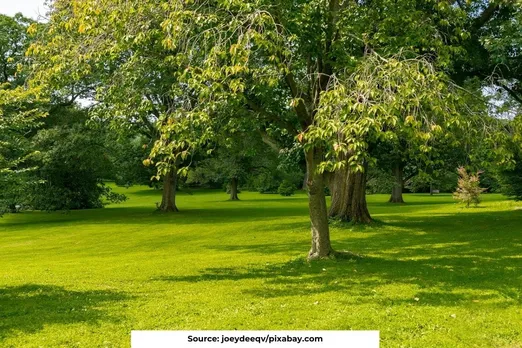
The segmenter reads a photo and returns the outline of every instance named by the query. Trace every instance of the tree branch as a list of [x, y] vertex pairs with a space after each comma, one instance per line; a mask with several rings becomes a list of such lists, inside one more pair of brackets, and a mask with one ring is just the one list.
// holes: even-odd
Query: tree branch
[[312, 121], [311, 116], [308, 111], [304, 102], [303, 98], [309, 98], [306, 94], [300, 92], [294, 79], [294, 75], [290, 72], [285, 75], [285, 80], [287, 84], [290, 89], [292, 97], [299, 99], [297, 103], [294, 107], [298, 118], [303, 128], [304, 129], [311, 125]]
[[484, 26], [489, 20], [493, 17], [500, 7], [500, 5], [498, 4], [494, 4], [492, 3], [482, 12], [480, 16], [475, 19], [473, 25], [473, 29], [477, 30]]
[[500, 87], [501, 87], [506, 91], [507, 91], [509, 95], [519, 103], [522, 104], [522, 96], [520, 95], [514, 90], [506, 85], [499, 82]]

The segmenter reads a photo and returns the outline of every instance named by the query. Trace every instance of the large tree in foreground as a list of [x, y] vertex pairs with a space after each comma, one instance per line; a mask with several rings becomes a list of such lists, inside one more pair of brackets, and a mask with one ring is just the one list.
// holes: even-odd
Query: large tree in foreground
[[[203, 58], [187, 71], [188, 81], [196, 81], [195, 88], [209, 101], [208, 105], [226, 100], [242, 100], [246, 103], [252, 103], [250, 96], [254, 94], [258, 109], [265, 110], [271, 105], [281, 105], [282, 110], [292, 107], [294, 120], [286, 128], [304, 148], [307, 167], [307, 184], [312, 235], [312, 244], [309, 259], [328, 257], [336, 254], [331, 247], [324, 190], [326, 182], [324, 173], [348, 166], [355, 173], [364, 173], [365, 162], [369, 160], [368, 151], [368, 139], [378, 139], [394, 134], [387, 130], [404, 118], [405, 125], [419, 138], [427, 142], [432, 135], [453, 124], [457, 115], [453, 106], [458, 96], [453, 98], [445, 78], [434, 70], [426, 59], [383, 59], [362, 41], [352, 36], [358, 29], [351, 20], [360, 25], [364, 24], [364, 9], [357, 4], [332, 0], [328, 2], [280, 2], [276, 5], [260, 1], [219, 3], [201, 2], [190, 5], [180, 1], [173, 6], [165, 26], [172, 48], [181, 49], [188, 55], [205, 52]], [[349, 53], [364, 52], [359, 59]], [[429, 150], [429, 146], [421, 144], [421, 149]], [[275, 99], [273, 90], [281, 91]], [[401, 16], [408, 15], [406, 10]]]
[[[226, 111], [244, 107], [253, 112], [250, 116], [263, 125], [274, 124], [298, 141], [305, 152], [312, 245], [308, 256], [312, 260], [336, 255], [331, 245], [324, 188], [326, 184], [325, 173], [347, 166], [354, 172], [364, 172], [365, 161], [370, 160], [367, 143], [394, 135], [389, 130], [400, 119], [418, 138], [427, 142], [433, 134], [455, 124], [454, 100], [445, 77], [433, 70], [428, 58], [411, 59], [415, 54], [399, 58], [383, 59], [375, 50], [387, 57], [419, 40], [397, 34], [388, 26], [402, 24], [420, 35], [438, 35], [433, 22], [449, 8], [440, 6], [433, 17], [423, 18], [415, 6], [435, 6], [429, 1], [398, 1], [356, 2], [336, 0], [322, 1], [191, 1], [175, 0], [159, 4], [155, 1], [58, 0], [54, 3], [48, 29], [43, 41], [33, 46], [31, 52], [42, 58], [39, 72], [35, 73], [35, 83], [52, 84], [67, 75], [80, 79], [95, 73], [104, 76], [97, 95], [118, 118], [138, 112], [146, 116], [157, 111], [159, 136], [150, 155], [162, 176], [168, 174], [199, 147], [217, 134], [214, 130], [227, 115]], [[396, 39], [384, 39], [378, 48], [368, 44], [367, 25], [375, 20], [372, 27], [385, 28], [371, 33], [372, 41], [389, 34]], [[385, 11], [386, 16], [374, 17], [371, 12]], [[424, 151], [429, 151], [429, 144], [423, 144]], [[244, 116], [230, 113], [229, 118]]]

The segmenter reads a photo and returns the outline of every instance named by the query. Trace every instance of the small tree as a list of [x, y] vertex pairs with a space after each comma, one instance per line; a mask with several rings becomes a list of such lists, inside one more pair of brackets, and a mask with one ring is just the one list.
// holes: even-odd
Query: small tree
[[480, 180], [479, 176], [483, 172], [479, 171], [475, 174], [468, 173], [464, 167], [459, 167], [457, 171], [460, 177], [458, 180], [458, 186], [456, 192], [453, 193], [454, 198], [466, 204], [469, 209], [471, 202], [476, 206], [480, 203], [480, 194], [487, 190], [480, 187]]
[[296, 189], [295, 185], [290, 181], [285, 179], [280, 185], [278, 189], [278, 193], [282, 196], [290, 196], [294, 194]]

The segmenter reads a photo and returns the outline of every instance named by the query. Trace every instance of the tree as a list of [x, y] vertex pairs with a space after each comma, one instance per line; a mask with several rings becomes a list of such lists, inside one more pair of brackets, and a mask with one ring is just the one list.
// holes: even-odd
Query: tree
[[480, 181], [479, 177], [481, 173], [480, 171], [475, 174], [469, 174], [464, 167], [459, 167], [458, 172], [460, 177], [458, 180], [458, 186], [456, 191], [454, 194], [454, 198], [466, 204], [466, 207], [469, 208], [471, 203], [477, 206], [480, 202], [480, 194], [486, 190], [480, 187]]
[[220, 139], [219, 143], [208, 158], [198, 162], [195, 169], [195, 178], [191, 181], [196, 181], [200, 183], [216, 182], [225, 184], [231, 200], [239, 200], [239, 184], [247, 179], [248, 174], [256, 171], [264, 165], [262, 158], [267, 157], [266, 148], [262, 146], [259, 138], [255, 133], [237, 130]]
[[37, 168], [31, 175], [36, 183], [28, 188], [26, 201], [32, 208], [40, 210], [70, 210], [100, 208], [109, 202], [120, 202], [126, 199], [124, 195], [117, 194], [104, 184], [103, 179], [111, 176], [111, 165], [107, 144], [102, 130], [91, 127], [85, 125], [85, 116], [82, 111], [69, 108], [52, 114], [48, 117], [59, 121], [53, 125], [50, 120], [46, 120], [48, 127], [42, 127], [31, 140], [38, 151], [38, 156], [35, 156], [34, 161]]
[[[374, 48], [352, 38], [348, 21], [353, 18], [358, 24], [365, 23], [354, 18], [351, 11], [362, 17], [366, 6], [353, 5], [331, 1], [327, 4], [316, 2], [303, 4], [284, 1], [276, 6], [254, 1], [248, 3], [228, 2], [220, 8], [220, 4], [197, 3], [193, 6], [177, 3], [166, 24], [168, 37], [172, 39], [172, 47], [187, 47], [188, 53], [195, 42], [211, 48], [197, 69], [189, 69], [190, 79], [204, 81], [200, 86], [202, 93], [216, 101], [244, 97], [244, 91], [249, 91], [251, 87], [264, 97], [268, 94], [263, 92], [277, 88], [287, 95], [288, 104], [292, 107], [297, 122], [287, 128], [304, 147], [307, 166], [307, 181], [312, 232], [312, 247], [309, 254], [310, 259], [327, 257], [336, 253], [331, 248], [326, 213], [326, 204], [324, 195], [325, 171], [336, 170], [344, 164], [352, 166], [355, 172], [364, 172], [364, 162], [367, 157], [366, 135], [373, 132], [378, 138], [386, 129], [369, 125], [375, 118], [389, 126], [399, 117], [398, 112], [402, 112], [406, 122], [419, 130], [418, 137], [429, 137], [429, 132], [441, 131], [434, 117], [423, 123], [427, 108], [446, 122], [455, 115], [444, 117], [448, 100], [441, 101], [445, 85], [443, 78], [425, 66], [401, 64], [399, 60], [387, 63], [371, 53]], [[398, 89], [400, 93], [380, 87], [388, 85], [386, 80], [373, 83], [378, 75], [359, 74], [360, 79], [372, 87], [354, 84], [347, 87], [342, 83], [336, 83], [347, 67], [370, 61], [364, 68], [383, 66], [387, 78], [395, 72], [400, 76], [392, 88]], [[350, 55], [350, 45], [368, 54], [359, 60]], [[328, 166], [328, 157], [341, 165]], [[407, 100], [404, 107], [394, 98]], [[351, 116], [354, 110], [360, 112], [360, 118]], [[360, 102], [360, 90], [367, 103]], [[339, 161], [341, 153], [349, 159]], [[409, 15], [401, 12], [395, 19]], [[223, 22], [216, 20], [216, 16], [224, 18]], [[263, 97], [261, 103], [259, 109], [264, 109]], [[372, 97], [381, 93], [386, 97]], [[181, 27], [175, 23], [189, 24]], [[350, 102], [344, 104], [345, 96]], [[208, 84], [214, 87], [209, 92]], [[407, 8], [407, 2], [400, 2]], [[354, 95], [345, 92], [353, 90]], [[273, 103], [280, 104], [280, 98]]]
[[[379, 144], [386, 143], [393, 148], [387, 153], [396, 154], [400, 148], [396, 144], [407, 138], [412, 148], [409, 153], [417, 153], [417, 158], [425, 160], [433, 150], [433, 141], [459, 127], [461, 116], [457, 111], [460, 103], [459, 93], [443, 75], [436, 71], [430, 63], [422, 59], [383, 58], [378, 55], [370, 55], [353, 73], [341, 77], [335, 82], [338, 86], [323, 94], [324, 106], [319, 109], [318, 120], [311, 130], [318, 137], [338, 137], [330, 149], [332, 158], [349, 158], [340, 162], [331, 164], [331, 168], [337, 170], [347, 167], [348, 179], [353, 174], [349, 171], [359, 172], [360, 180], [355, 180], [341, 189], [347, 196], [339, 198], [341, 214], [336, 215], [342, 219], [366, 223], [371, 221], [366, 205], [365, 197], [367, 162], [375, 160]], [[332, 207], [336, 207], [337, 199], [332, 195]], [[402, 174], [400, 186], [402, 190]], [[394, 156], [392, 163], [396, 161]]]
[[20, 13], [11, 18], [0, 14], [0, 215], [4, 212], [15, 212], [21, 205], [25, 185], [29, 180], [26, 174], [35, 169], [29, 162], [36, 153], [26, 135], [34, 133], [46, 111], [35, 108], [41, 101], [38, 89], [27, 89], [24, 85], [28, 62], [24, 54], [25, 50], [29, 43], [29, 39], [26, 34], [27, 28], [31, 21], [25, 18]]
[[[163, 129], [169, 128], [168, 135], [173, 137], [179, 131], [189, 133], [194, 125], [184, 128], [189, 122], [178, 125], [179, 119], [184, 119], [183, 109], [191, 110], [194, 99], [186, 85], [177, 84], [182, 70], [182, 61], [176, 62], [173, 52], [165, 48], [161, 32], [165, 14], [157, 11], [162, 8], [151, 2], [147, 4], [115, 4], [109, 1], [98, 2], [92, 6], [89, 2], [57, 0], [51, 4], [51, 17], [48, 24], [42, 27], [32, 26], [30, 30], [37, 38], [27, 53], [38, 63], [33, 66], [31, 84], [56, 92], [80, 87], [95, 99], [95, 104], [91, 107], [92, 117], [111, 121], [111, 129], [115, 132], [126, 132], [133, 131], [148, 138], [150, 143], [161, 141], [158, 126], [163, 124]], [[159, 209], [165, 211], [178, 211], [175, 200], [177, 177], [180, 165], [190, 154], [185, 150], [189, 145], [186, 137], [183, 144], [171, 143], [156, 151], [150, 146], [153, 156], [144, 160], [144, 164], [157, 166], [157, 180], [163, 179], [163, 195]], [[193, 142], [205, 141], [201, 133], [191, 138]], [[157, 163], [152, 157], [162, 158]]]
[[500, 181], [502, 193], [508, 196], [513, 198], [518, 201], [522, 200], [522, 158], [519, 152], [515, 158], [516, 163], [512, 169], [502, 170], [500, 174]]
[[27, 28], [34, 22], [30, 19], [26, 18], [19, 13], [12, 17], [0, 14], [0, 85], [7, 83], [12, 87], [24, 85], [25, 74], [18, 71], [18, 66], [26, 62], [25, 53], [30, 41], [27, 32]]
[[521, 78], [522, 68], [520, 61], [520, 48], [522, 44], [522, 7], [519, 0], [501, 0], [497, 1], [478, 1], [458, 2], [456, 9], [462, 13], [462, 22], [461, 31], [464, 35], [460, 47], [460, 54], [456, 55], [452, 65], [452, 78], [461, 85], [469, 78], [477, 77], [486, 84], [492, 85], [505, 91], [513, 98], [521, 102], [522, 98]]
[[137, 134], [133, 131], [122, 133], [119, 132], [115, 135], [109, 131], [104, 141], [110, 146], [111, 150], [110, 155], [113, 172], [110, 178], [114, 180], [117, 185], [128, 187], [134, 185], [147, 185], [158, 188], [158, 183], [150, 180], [156, 173], [154, 168], [144, 166], [143, 161], [147, 159], [150, 151], [149, 148], [151, 139], [143, 135]]
[[[35, 74], [36, 80], [46, 83], [64, 75], [83, 77], [96, 71], [105, 79], [97, 95], [117, 115], [137, 114], [143, 117], [157, 111], [159, 137], [150, 155], [162, 176], [170, 172], [219, 133], [214, 132], [228, 110], [247, 108], [264, 129], [270, 123], [296, 139], [303, 149], [306, 165], [312, 240], [309, 259], [325, 258], [337, 255], [331, 246], [325, 195], [326, 173], [346, 165], [356, 173], [364, 173], [365, 161], [369, 160], [367, 139], [380, 139], [393, 133], [386, 130], [401, 118], [421, 140], [440, 130], [440, 121], [426, 117], [428, 111], [452, 125], [451, 98], [441, 103], [441, 94], [450, 92], [445, 78], [431, 69], [429, 58], [409, 60], [380, 58], [395, 54], [403, 47], [415, 46], [425, 36], [438, 37], [436, 24], [444, 14], [453, 14], [453, 6], [441, 6], [430, 1], [412, 1], [343, 2], [338, 0], [297, 2], [287, 1], [272, 2], [263, 0], [214, 2], [204, 1], [172, 1], [161, 3], [135, 0], [118, 3], [106, 0], [69, 1], [57, 0], [53, 8], [47, 40], [33, 46], [32, 53], [42, 57], [41, 72]], [[397, 75], [392, 89], [382, 87], [388, 83], [367, 71], [377, 69], [386, 77]], [[436, 54], [447, 58], [449, 54], [439, 39]], [[414, 37], [397, 35], [396, 27], [408, 28], [408, 33], [417, 33]], [[361, 79], [359, 85], [355, 79], [345, 80], [355, 70]], [[424, 9], [432, 10], [433, 14], [426, 18]], [[449, 29], [451, 38], [458, 34], [457, 30]], [[401, 104], [393, 98], [403, 98], [406, 102]], [[237, 116], [229, 113], [229, 120]]]
[[352, 168], [348, 165], [344, 164], [342, 168], [336, 170], [333, 175], [332, 182], [330, 186], [332, 194], [332, 200], [329, 212], [329, 216], [343, 221], [349, 221], [355, 224], [363, 223], [364, 224], [373, 222], [367, 206], [366, 197], [366, 189], [368, 166], [368, 162], [364, 160], [362, 169], [356, 169]]
[[512, 136], [510, 140], [511, 149], [514, 155], [512, 166], [503, 168], [499, 171], [499, 180], [501, 185], [501, 189], [503, 193], [510, 197], [512, 197], [516, 200], [522, 200], [522, 116], [518, 115], [510, 124], [512, 131]]

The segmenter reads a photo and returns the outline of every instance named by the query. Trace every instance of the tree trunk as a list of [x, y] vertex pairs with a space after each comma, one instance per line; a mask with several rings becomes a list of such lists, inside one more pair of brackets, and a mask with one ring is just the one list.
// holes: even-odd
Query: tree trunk
[[158, 209], [165, 212], [178, 212], [175, 202], [177, 181], [177, 172], [176, 168], [174, 168], [164, 176], [163, 187], [162, 201]]
[[307, 166], [307, 187], [309, 203], [309, 210], [311, 225], [312, 246], [308, 255], [308, 260], [320, 259], [327, 258], [334, 255], [330, 240], [326, 199], [324, 190], [325, 186], [324, 179], [324, 175], [317, 173], [317, 168], [322, 159], [322, 150], [318, 149], [310, 149], [305, 151]]
[[332, 176], [330, 183], [331, 199], [331, 203], [329, 211], [329, 216], [336, 218], [343, 215], [343, 209], [348, 205], [346, 205], [348, 189], [347, 185], [348, 183], [348, 164], [340, 169], [331, 174]]
[[373, 222], [367, 206], [366, 197], [366, 188], [368, 164], [364, 163], [364, 172], [356, 172], [350, 169], [348, 172], [348, 181], [347, 185], [348, 189], [348, 193], [346, 202], [347, 204], [345, 211], [350, 214], [344, 217], [353, 223], [358, 224], [365, 224]]
[[302, 189], [306, 191], [307, 190], [308, 174], [306, 169], [305, 168], [305, 173], [302, 186]]
[[239, 200], [238, 195], [238, 179], [236, 178], [232, 178], [230, 184], [230, 200]]
[[403, 196], [404, 179], [403, 178], [403, 168], [404, 168], [403, 164], [399, 161], [397, 161], [394, 165], [393, 172], [393, 176], [394, 174], [395, 181], [394, 185], [392, 189], [392, 194], [389, 200], [390, 203], [404, 203]]
[[364, 163], [364, 172], [356, 172], [347, 166], [342, 169], [337, 171], [333, 180], [332, 202], [329, 214], [332, 217], [344, 221], [349, 221], [353, 223], [371, 223], [372, 221], [367, 205], [366, 198], [366, 185], [368, 165]]

